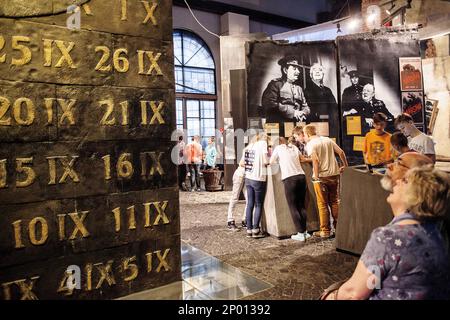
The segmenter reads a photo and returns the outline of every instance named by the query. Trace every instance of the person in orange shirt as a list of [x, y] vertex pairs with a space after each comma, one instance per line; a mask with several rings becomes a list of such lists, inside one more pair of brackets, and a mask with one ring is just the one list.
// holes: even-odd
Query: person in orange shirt
[[380, 112], [374, 115], [373, 120], [373, 128], [370, 132], [366, 134], [364, 142], [364, 150], [363, 152], [365, 163], [373, 167], [383, 167], [387, 163], [391, 162], [392, 158], [390, 139], [392, 135], [383, 130], [386, 128], [387, 120], [387, 116]]
[[196, 135], [192, 139], [192, 140], [185, 148], [185, 155], [187, 159], [186, 163], [187, 163], [189, 169], [191, 181], [191, 191], [201, 191], [200, 182], [200, 167], [202, 163], [202, 157], [203, 153], [201, 144], [199, 143], [200, 137]]

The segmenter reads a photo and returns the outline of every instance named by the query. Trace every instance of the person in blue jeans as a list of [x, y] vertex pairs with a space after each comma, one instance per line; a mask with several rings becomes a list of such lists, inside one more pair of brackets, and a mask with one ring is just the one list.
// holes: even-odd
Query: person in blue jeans
[[261, 238], [265, 236], [261, 231], [260, 227], [261, 215], [265, 196], [267, 180], [267, 166], [269, 163], [267, 139], [267, 135], [264, 133], [258, 133], [255, 142], [248, 145], [244, 150], [244, 155], [245, 181], [247, 192], [246, 225], [247, 223], [247, 237], [256, 238]]

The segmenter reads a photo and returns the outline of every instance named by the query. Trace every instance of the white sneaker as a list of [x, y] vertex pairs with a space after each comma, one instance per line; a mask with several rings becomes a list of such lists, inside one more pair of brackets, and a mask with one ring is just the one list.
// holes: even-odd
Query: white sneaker
[[302, 233], [298, 233], [293, 235], [292, 234], [291, 239], [298, 241], [302, 241], [303, 243], [306, 239], [304, 234]]
[[312, 236], [307, 232], [305, 232], [304, 235], [305, 240], [311, 238]]

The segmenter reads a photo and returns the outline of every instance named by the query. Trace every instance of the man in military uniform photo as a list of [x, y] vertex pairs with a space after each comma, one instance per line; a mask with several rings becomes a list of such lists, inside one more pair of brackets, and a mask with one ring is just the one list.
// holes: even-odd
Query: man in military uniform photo
[[279, 60], [278, 63], [281, 67], [282, 77], [271, 81], [263, 93], [262, 100], [262, 105], [266, 114], [266, 123], [272, 123], [297, 122], [305, 120], [310, 111], [309, 107], [308, 107], [302, 87], [297, 82], [301, 73], [301, 67], [298, 58], [295, 56], [288, 56]]
[[360, 80], [358, 72], [359, 71], [353, 70], [347, 73], [350, 77], [351, 85], [344, 89], [342, 96], [342, 105], [344, 113], [344, 117], [346, 112], [352, 109], [354, 104], [359, 104], [362, 100], [362, 95], [363, 87], [360, 83]]

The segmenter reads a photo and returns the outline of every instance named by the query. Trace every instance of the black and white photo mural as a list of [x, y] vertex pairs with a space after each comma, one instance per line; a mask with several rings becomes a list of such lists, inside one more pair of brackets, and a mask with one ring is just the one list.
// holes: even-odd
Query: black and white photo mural
[[283, 44], [272, 41], [263, 41], [248, 43], [247, 65], [248, 109], [249, 127], [277, 124], [280, 136], [289, 136], [294, 125], [300, 123], [320, 123], [319, 128], [321, 133], [337, 139], [339, 135], [339, 115], [337, 89], [336, 64], [336, 47], [333, 41]]
[[384, 113], [388, 119], [386, 131], [392, 133], [395, 129], [393, 124], [395, 117], [402, 113], [402, 97], [400, 87], [399, 58], [420, 56], [419, 41], [412, 39], [411, 34], [403, 36], [389, 35], [385, 37], [371, 34], [362, 34], [349, 36], [337, 37], [341, 99], [342, 146], [351, 164], [363, 163], [362, 150], [364, 142], [364, 136], [371, 130], [373, 122], [372, 118], [375, 113], [380, 112]]

